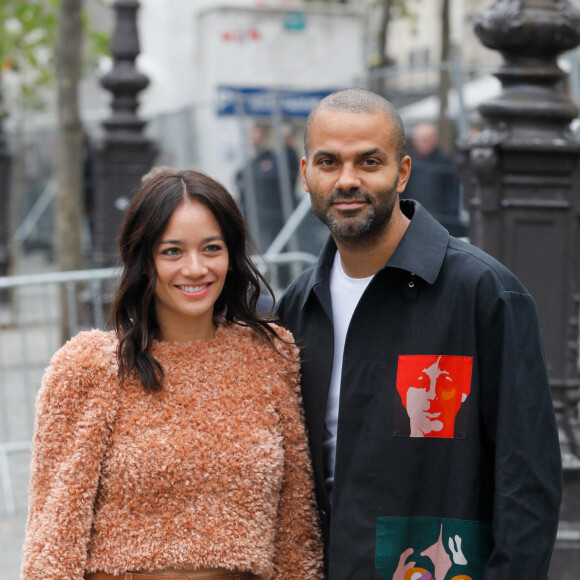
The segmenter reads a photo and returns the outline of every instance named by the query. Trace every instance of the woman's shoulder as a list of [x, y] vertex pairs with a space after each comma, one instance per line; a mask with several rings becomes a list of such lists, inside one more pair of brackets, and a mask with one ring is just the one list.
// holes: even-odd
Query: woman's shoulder
[[[116, 408], [115, 401], [119, 386], [117, 375], [118, 371], [116, 356], [116, 333], [94, 330], [81, 332], [65, 343], [53, 356], [44, 374], [37, 399], [37, 414], [52, 417], [54, 413], [69, 417], [71, 421], [90, 408], [92, 416], [107, 417]], [[101, 411], [95, 415], [97, 408]]]
[[52, 357], [46, 374], [72, 374], [78, 376], [83, 374], [92, 375], [104, 372], [108, 374], [116, 374], [118, 369], [116, 351], [117, 353], [117, 342], [116, 333], [109, 331], [91, 330], [80, 332], [65, 343]]
[[275, 334], [267, 334], [271, 338], [271, 342], [250, 328], [236, 325], [231, 331], [233, 336], [237, 335], [240, 339], [232, 344], [232, 348], [238, 348], [246, 366], [256, 372], [260, 369], [268, 375], [281, 378], [281, 384], [285, 385], [284, 390], [289, 386], [293, 388], [298, 379], [300, 371], [299, 352], [292, 335], [288, 330], [277, 324], [270, 324]]
[[113, 331], [91, 330], [86, 331], [82, 331], [70, 339], [55, 353], [54, 357], [70, 359], [72, 357], [93, 362], [97, 364], [102, 356], [109, 359], [111, 354], [116, 352], [118, 342], [116, 335]]
[[[291, 332], [278, 324], [274, 323], [267, 324], [273, 332], [272, 333], [265, 326], [263, 336], [257, 331], [249, 326], [235, 323], [224, 323], [220, 328], [220, 334], [224, 339], [239, 345], [247, 344], [253, 348], [258, 348], [258, 344], [272, 351], [272, 344], [287, 357], [295, 358], [296, 350], [294, 339]], [[267, 336], [273, 341], [271, 345], [264, 337]]]
[[270, 324], [271, 327], [281, 339], [294, 345], [294, 338], [292, 334], [289, 330], [277, 323]]

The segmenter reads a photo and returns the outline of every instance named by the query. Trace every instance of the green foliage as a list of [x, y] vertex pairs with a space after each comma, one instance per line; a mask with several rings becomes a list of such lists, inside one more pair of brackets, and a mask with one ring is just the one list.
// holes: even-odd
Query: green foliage
[[[55, 77], [55, 58], [58, 39], [58, 20], [60, 0], [0, 0], [0, 79], [3, 72], [12, 71], [18, 75], [19, 94], [16, 98], [20, 107], [37, 110], [45, 105], [45, 89], [53, 85]], [[108, 54], [109, 37], [105, 33], [91, 29], [88, 15], [83, 16], [83, 28], [86, 40], [85, 60], [85, 70], [90, 70], [96, 66], [97, 55]]]
[[87, 29], [87, 36], [90, 41], [91, 45], [90, 52], [96, 55], [100, 55], [101, 56], [106, 55], [110, 56], [110, 36], [108, 33], [101, 31]]
[[50, 62], [56, 38], [56, 7], [53, 1], [45, 2], [37, 0], [0, 0], [0, 72], [10, 70], [18, 73], [22, 104], [33, 107], [37, 106], [37, 89], [50, 83], [52, 76], [50, 69]]

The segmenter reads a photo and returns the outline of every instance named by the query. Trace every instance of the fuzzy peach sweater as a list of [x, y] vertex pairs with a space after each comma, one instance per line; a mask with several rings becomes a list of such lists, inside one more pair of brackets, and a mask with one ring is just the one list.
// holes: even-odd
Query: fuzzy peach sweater
[[[161, 393], [146, 392], [135, 377], [120, 386], [117, 376], [116, 339], [114, 333], [98, 331], [81, 332], [55, 354], [44, 376], [37, 400], [28, 518], [21, 573], [22, 580], [81, 580], [86, 572], [103, 571], [113, 574], [139, 569], [222, 567], [250, 571], [264, 579], [306, 580], [322, 578], [321, 549], [298, 383], [299, 377], [296, 349], [280, 344], [281, 349], [294, 360], [286, 361], [249, 329], [236, 325], [221, 325], [214, 339], [187, 343], [154, 342], [150, 351], [165, 369], [165, 383]], [[285, 338], [292, 338], [285, 330], [277, 329]]]

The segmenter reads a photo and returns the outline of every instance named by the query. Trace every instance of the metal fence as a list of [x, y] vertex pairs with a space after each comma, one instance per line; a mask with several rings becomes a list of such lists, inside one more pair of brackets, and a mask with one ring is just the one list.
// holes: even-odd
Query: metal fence
[[[25, 497], [28, 477], [27, 466], [22, 467], [22, 460], [16, 461], [18, 455], [26, 454], [27, 464], [34, 424], [35, 399], [45, 369], [54, 353], [62, 343], [63, 321], [71, 336], [86, 328], [107, 328], [108, 299], [120, 274], [118, 269], [107, 268], [79, 271], [36, 274], [0, 278], [0, 292], [5, 294], [6, 301], [0, 305], [0, 480], [3, 511], [8, 514], [14, 514], [17, 505], [16, 495]], [[290, 266], [295, 272], [315, 262], [316, 256], [304, 252], [282, 253], [270, 252], [267, 259], [255, 256], [254, 260], [263, 273], [268, 269], [274, 279], [280, 266]]]

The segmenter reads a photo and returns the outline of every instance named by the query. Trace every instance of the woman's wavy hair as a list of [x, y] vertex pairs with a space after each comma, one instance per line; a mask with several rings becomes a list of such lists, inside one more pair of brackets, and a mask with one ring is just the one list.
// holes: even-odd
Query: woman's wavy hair
[[247, 231], [243, 217], [234, 199], [222, 185], [210, 177], [198, 171], [166, 169], [146, 180], [130, 204], [121, 227], [119, 242], [123, 271], [114, 299], [111, 313], [112, 323], [118, 338], [119, 377], [122, 382], [135, 371], [146, 390], [161, 391], [165, 374], [160, 364], [150, 353], [150, 346], [158, 331], [154, 302], [157, 275], [153, 257], [154, 249], [175, 210], [188, 200], [200, 202], [211, 211], [220, 227], [228, 250], [229, 268], [222, 292], [214, 305], [214, 323], [220, 318], [251, 328], [277, 351], [274, 340], [282, 340], [271, 326], [274, 319], [262, 317], [257, 314], [258, 299], [263, 287], [274, 300], [273, 290], [251, 260], [248, 247], [253, 245]]

